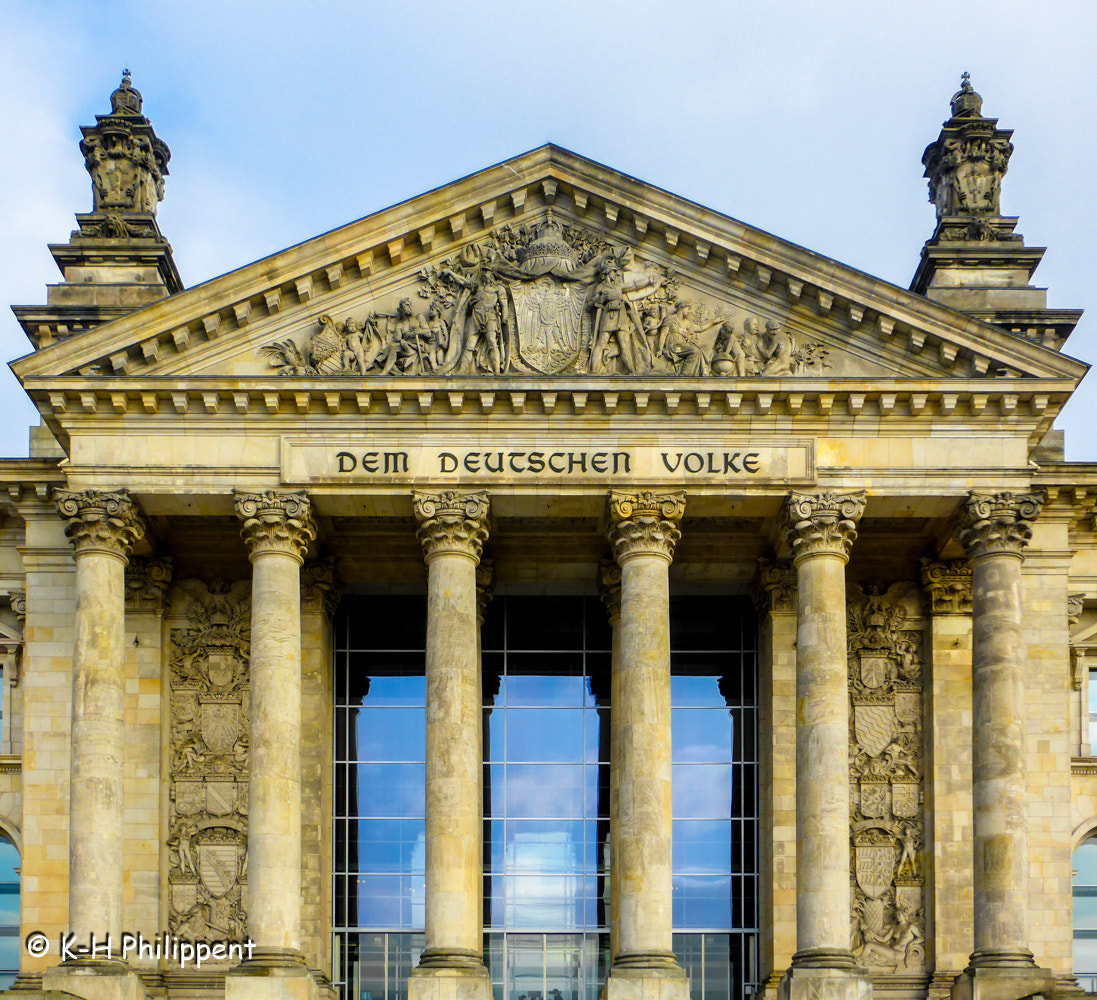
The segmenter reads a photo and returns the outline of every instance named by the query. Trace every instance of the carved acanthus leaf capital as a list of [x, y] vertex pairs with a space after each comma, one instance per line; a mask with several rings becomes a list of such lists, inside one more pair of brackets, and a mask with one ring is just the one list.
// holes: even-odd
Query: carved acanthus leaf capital
[[261, 493], [237, 491], [235, 495], [236, 514], [243, 522], [241, 533], [251, 558], [270, 551], [285, 553], [302, 564], [309, 545], [316, 536], [316, 526], [312, 515], [310, 498], [303, 492], [284, 492], [268, 490]]
[[923, 585], [930, 598], [932, 614], [972, 614], [972, 579], [970, 563], [964, 559], [937, 561], [926, 558], [921, 560], [921, 577]]
[[494, 568], [493, 559], [481, 559], [477, 565], [475, 578], [477, 606], [477, 621], [482, 627], [487, 605], [493, 600], [494, 594], [493, 588]]
[[684, 515], [685, 492], [662, 494], [647, 491], [626, 493], [610, 490], [608, 504], [611, 523], [606, 535], [618, 564], [636, 555], [654, 555], [665, 559], [668, 563], [672, 560], [676, 544], [682, 535], [678, 525]]
[[145, 536], [145, 521], [126, 490], [110, 492], [95, 489], [75, 492], [59, 491], [55, 494], [59, 513], [66, 522], [65, 533], [72, 543], [77, 556], [90, 552], [107, 553], [127, 560], [135, 543]]
[[488, 516], [491, 508], [487, 491], [468, 493], [456, 491], [443, 491], [436, 493], [413, 491], [413, 512], [419, 523], [417, 535], [423, 545], [425, 558], [428, 562], [437, 555], [446, 553], [467, 555], [479, 562], [483, 546], [489, 535]]
[[774, 613], [795, 613], [797, 593], [796, 586], [796, 575], [791, 563], [785, 560], [763, 558], [758, 560], [758, 573], [751, 585], [750, 593], [759, 617]]
[[303, 611], [324, 612], [330, 617], [334, 615], [342, 590], [336, 578], [334, 558], [329, 556], [304, 563], [301, 575], [301, 599]]
[[164, 609], [173, 574], [173, 560], [169, 557], [148, 559], [131, 559], [127, 568], [125, 577], [126, 597], [126, 610], [159, 613]]
[[620, 566], [614, 559], [605, 559], [600, 562], [599, 579], [599, 596], [606, 609], [608, 618], [611, 624], [620, 619], [621, 610], [621, 581], [622, 575]]
[[857, 524], [864, 512], [867, 496], [863, 490], [849, 493], [826, 492], [817, 494], [789, 493], [785, 514], [786, 520], [784, 529], [788, 542], [792, 549], [794, 564], [809, 556], [825, 553], [848, 559], [851, 546], [857, 536]]
[[1042, 493], [1014, 493], [1006, 491], [990, 494], [971, 491], [961, 507], [956, 533], [958, 539], [964, 547], [970, 559], [992, 554], [1005, 554], [1022, 555], [1032, 535], [1032, 524], [1039, 515], [1045, 498]]

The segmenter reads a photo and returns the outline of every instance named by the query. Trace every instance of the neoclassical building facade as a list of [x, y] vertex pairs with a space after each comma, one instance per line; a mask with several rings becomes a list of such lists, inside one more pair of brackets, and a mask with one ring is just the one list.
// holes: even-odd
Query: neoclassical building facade
[[1097, 648], [1097, 466], [1065, 462], [1054, 419], [1088, 368], [1061, 351], [1081, 312], [1050, 308], [1031, 278], [1044, 251], [1027, 245], [998, 203], [1013, 144], [965, 79], [923, 161], [938, 221], [904, 290], [550, 145], [187, 290], [155, 218], [170, 158], [127, 75], [81, 143], [94, 198], [68, 242], [50, 246], [62, 274], [42, 305], [13, 307], [33, 349], [12, 366], [41, 415], [28, 458], [0, 461], [6, 492], [0, 529], [0, 642], [4, 655], [0, 828], [21, 857], [15, 986], [98, 999], [141, 996], [382, 1000], [730, 1000], [737, 997], [1004, 1000], [1080, 989], [1074, 973], [1097, 972], [1097, 919], [1088, 917], [1097, 804], [1086, 652]]

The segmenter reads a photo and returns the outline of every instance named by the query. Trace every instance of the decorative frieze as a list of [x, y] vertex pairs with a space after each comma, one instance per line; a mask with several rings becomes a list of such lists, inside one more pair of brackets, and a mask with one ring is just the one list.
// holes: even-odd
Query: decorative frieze
[[171, 629], [169, 651], [171, 715], [168, 850], [168, 925], [171, 933], [196, 940], [247, 939], [247, 842], [249, 750], [250, 581], [199, 580], [180, 580], [178, 588], [189, 596], [186, 605], [187, 625]]
[[733, 315], [732, 307], [683, 297], [675, 270], [637, 258], [631, 248], [610, 242], [590, 230], [558, 221], [550, 214], [546, 220], [518, 226], [505, 225], [456, 254], [420, 271], [418, 295], [426, 307], [418, 311], [408, 296], [388, 308], [375, 308], [362, 318], [321, 315], [302, 345], [292, 338], [261, 347], [260, 356], [283, 375], [353, 376], [552, 375], [594, 375], [779, 377], [814, 374], [828, 367], [826, 348], [820, 343], [798, 344], [796, 337], [777, 321]]
[[826, 492], [817, 494], [789, 493], [786, 509], [785, 535], [792, 549], [794, 562], [811, 555], [822, 552], [838, 555], [847, 560], [850, 549], [857, 536], [856, 525], [864, 511], [867, 496], [864, 491], [847, 493]]
[[127, 491], [103, 491], [94, 489], [80, 492], [57, 491], [55, 495], [59, 513], [66, 523], [65, 533], [72, 543], [77, 556], [92, 551], [108, 553], [127, 560], [134, 545], [145, 535], [145, 521]]
[[427, 562], [441, 553], [456, 552], [466, 554], [478, 561], [489, 534], [488, 516], [490, 509], [489, 494], [485, 491], [468, 493], [457, 491], [443, 491], [436, 493], [413, 491], [413, 511], [419, 524], [417, 535], [422, 544]]
[[971, 559], [990, 554], [1007, 553], [1020, 555], [1031, 539], [1032, 524], [1039, 515], [1044, 502], [1043, 493], [1014, 493], [1006, 491], [990, 494], [970, 491], [967, 500], [962, 505], [956, 534]]
[[921, 806], [924, 765], [923, 755], [922, 632], [917, 618], [917, 586], [911, 582], [890, 585], [872, 584], [851, 588], [848, 604], [847, 635], [849, 661], [852, 903], [851, 946], [859, 964], [873, 970], [921, 972], [925, 965], [924, 822]]
[[252, 557], [265, 549], [287, 553], [303, 563], [309, 545], [316, 536], [316, 529], [311, 510], [311, 501], [306, 493], [268, 490], [261, 493], [237, 492], [235, 496], [236, 515], [244, 522], [240, 532]]
[[923, 585], [930, 599], [930, 609], [934, 615], [949, 614], [972, 614], [972, 577], [970, 564], [966, 558], [939, 562], [924, 557], [921, 561], [921, 576]]
[[682, 534], [678, 526], [684, 514], [685, 492], [659, 494], [648, 491], [626, 493], [610, 490], [608, 504], [611, 523], [606, 535], [618, 564], [636, 554], [658, 554], [669, 563], [673, 557], [675, 547]]

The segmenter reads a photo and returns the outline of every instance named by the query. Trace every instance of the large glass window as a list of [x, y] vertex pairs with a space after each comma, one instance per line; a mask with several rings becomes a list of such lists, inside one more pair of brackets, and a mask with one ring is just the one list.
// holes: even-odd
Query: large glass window
[[0, 989], [10, 989], [19, 970], [21, 948], [20, 933], [20, 860], [18, 851], [14, 844], [4, 836], [0, 834]]
[[[595, 598], [499, 597], [489, 605], [482, 632], [484, 767], [484, 897], [485, 955], [497, 1000], [598, 1000], [609, 962], [609, 808], [610, 632], [602, 605]], [[423, 948], [424, 894], [425, 601], [421, 596], [345, 599], [337, 628], [336, 697], [335, 976], [348, 1000], [398, 1000], [406, 996], [406, 978]], [[754, 627], [748, 604], [727, 599], [687, 598], [672, 602], [672, 681], [674, 946], [691, 976], [693, 1000], [730, 1000], [754, 984], [757, 923], [755, 680]]]
[[1097, 838], [1091, 838], [1080, 845], [1073, 855], [1073, 920], [1074, 934], [1073, 969], [1082, 989], [1088, 992], [1097, 992]]

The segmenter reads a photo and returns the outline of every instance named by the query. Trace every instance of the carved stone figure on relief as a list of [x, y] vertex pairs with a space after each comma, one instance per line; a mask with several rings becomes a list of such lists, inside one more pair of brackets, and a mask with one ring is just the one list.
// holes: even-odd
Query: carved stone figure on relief
[[589, 295], [589, 307], [592, 312], [592, 343], [588, 368], [592, 374], [614, 373], [629, 374], [643, 374], [653, 369], [653, 354], [635, 303], [653, 294], [661, 286], [661, 279], [646, 280], [626, 286], [623, 281], [621, 261], [612, 256], [607, 256], [601, 265], [599, 279]]

